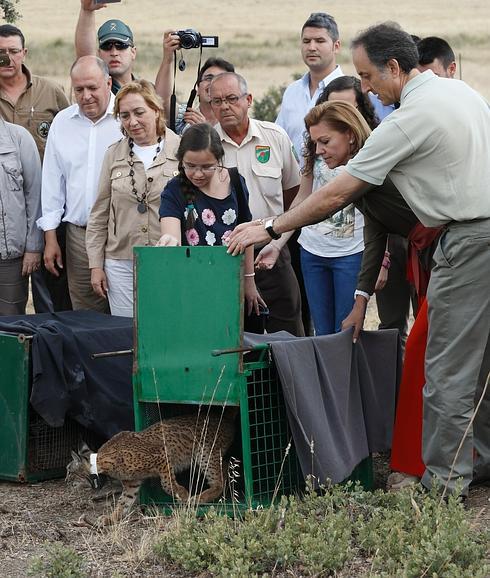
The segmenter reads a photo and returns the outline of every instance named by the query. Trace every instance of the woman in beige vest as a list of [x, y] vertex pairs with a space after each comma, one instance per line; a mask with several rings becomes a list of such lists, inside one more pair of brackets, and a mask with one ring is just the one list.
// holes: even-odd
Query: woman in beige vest
[[177, 174], [178, 164], [176, 154], [180, 138], [165, 126], [163, 108], [152, 84], [144, 80], [139, 80], [124, 85], [117, 94], [114, 107], [114, 115], [120, 120], [122, 132], [125, 138], [110, 146], [106, 153], [100, 177], [98, 197], [92, 209], [87, 227], [86, 243], [93, 289], [97, 294], [108, 298], [112, 315], [133, 316], [133, 282], [132, 247], [138, 245], [155, 245], [160, 236], [159, 215], [160, 194], [169, 179]]

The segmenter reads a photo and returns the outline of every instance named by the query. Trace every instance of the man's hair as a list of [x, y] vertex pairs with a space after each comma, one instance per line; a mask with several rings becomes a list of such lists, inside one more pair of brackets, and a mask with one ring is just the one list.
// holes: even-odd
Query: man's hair
[[418, 43], [417, 47], [419, 55], [419, 65], [427, 65], [432, 63], [436, 58], [440, 60], [444, 68], [448, 68], [452, 62], [455, 62], [455, 55], [449, 44], [442, 38], [432, 36], [421, 39]]
[[[122, 99], [129, 94], [139, 94], [143, 99], [148, 107], [157, 113], [156, 122], [156, 132], [158, 136], [164, 136], [166, 128], [164, 111], [161, 97], [156, 92], [153, 84], [145, 79], [140, 79], [129, 82], [123, 85], [118, 92], [115, 99], [113, 114], [116, 119], [120, 121], [120, 104]], [[124, 130], [121, 125], [121, 130], [125, 136], [127, 136]]]
[[248, 94], [248, 88], [247, 83], [244, 77], [234, 72], [224, 72], [214, 77], [212, 81], [211, 80], [210, 89], [218, 79], [226, 78], [228, 77], [236, 79], [239, 85], [240, 90], [242, 94]]
[[215, 67], [219, 68], [225, 72], [235, 72], [235, 68], [233, 64], [226, 60], [222, 58], [218, 57], [209, 57], [204, 63], [201, 68], [198, 79], [198, 83], [200, 83], [205, 73], [208, 68]]
[[305, 125], [307, 133], [304, 151], [305, 165], [302, 173], [306, 175], [312, 174], [316, 156], [316, 147], [309, 133], [311, 127], [317, 125], [321, 122], [325, 122], [334, 130], [343, 134], [349, 131], [352, 133], [352, 141], [351, 153], [353, 157], [363, 146], [370, 134], [371, 130], [366, 121], [360, 113], [354, 106], [347, 102], [341, 101], [330, 101], [317, 105], [309, 111], [305, 117]]
[[326, 13], [322, 12], [317, 12], [311, 14], [303, 25], [301, 30], [302, 34], [306, 27], [319, 28], [324, 28], [327, 32], [331, 39], [335, 42], [339, 40], [339, 33], [337, 24], [334, 18], [330, 15]]
[[23, 34], [20, 29], [10, 24], [0, 25], [0, 36], [5, 38], [9, 37], [16, 36], [20, 37], [22, 46], [23, 49], [25, 46], [25, 38]]
[[411, 36], [400, 27], [397, 23], [391, 22], [386, 22], [372, 26], [358, 34], [351, 42], [351, 48], [355, 49], [361, 46], [364, 48], [369, 59], [378, 69], [383, 70], [390, 59], [395, 59], [404, 73], [408, 73], [417, 67], [418, 63], [418, 54], [417, 47]]
[[79, 62], [82, 58], [85, 59], [91, 58], [96, 65], [100, 68], [103, 74], [106, 79], [110, 77], [109, 69], [107, 63], [100, 58], [96, 56], [90, 56], [86, 55], [88, 56], [83, 56], [78, 58], [72, 65], [70, 69], [70, 75], [75, 67], [79, 64]]

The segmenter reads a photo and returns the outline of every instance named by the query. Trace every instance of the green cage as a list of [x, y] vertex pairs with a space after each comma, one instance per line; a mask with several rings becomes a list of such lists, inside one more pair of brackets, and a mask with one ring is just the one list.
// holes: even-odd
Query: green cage
[[71, 450], [77, 447], [81, 438], [89, 442], [95, 438], [87, 430], [72, 420], [66, 419], [63, 427], [52, 427], [33, 410], [29, 403], [32, 381], [31, 375], [30, 338], [23, 335], [0, 333], [0, 349], [2, 361], [2, 369], [0, 373], [0, 422], [1, 426], [0, 449], [0, 479], [21, 482], [32, 482], [59, 477], [64, 477], [66, 473], [66, 464], [71, 460]]
[[[304, 484], [288, 423], [284, 399], [269, 347], [265, 346], [259, 351], [246, 351], [243, 347], [243, 313], [242, 258], [230, 257], [224, 247], [137, 247], [134, 251], [136, 299], [133, 385], [136, 430], [141, 430], [161, 419], [185, 412], [189, 406], [239, 406], [240, 431], [230, 453], [238, 460], [240, 474], [233, 489], [234, 498], [229, 491], [220, 502], [227, 506], [253, 507], [269, 504], [275, 496], [300, 492]], [[140, 504], [172, 507], [173, 498], [164, 493], [157, 480], [145, 484], [140, 493]], [[351, 475], [368, 487], [371, 483], [370, 464], [366, 462]]]

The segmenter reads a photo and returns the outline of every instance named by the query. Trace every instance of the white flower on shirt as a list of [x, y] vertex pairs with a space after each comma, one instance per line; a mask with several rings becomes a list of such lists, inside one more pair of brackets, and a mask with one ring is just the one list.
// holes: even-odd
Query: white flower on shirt
[[205, 239], [207, 244], [211, 246], [213, 246], [216, 242], [216, 238], [215, 233], [214, 233], [211, 231], [207, 231]]
[[222, 220], [225, 225], [229, 225], [233, 224], [236, 220], [236, 213], [234, 209], [230, 208], [231, 209], [228, 209], [223, 213]]

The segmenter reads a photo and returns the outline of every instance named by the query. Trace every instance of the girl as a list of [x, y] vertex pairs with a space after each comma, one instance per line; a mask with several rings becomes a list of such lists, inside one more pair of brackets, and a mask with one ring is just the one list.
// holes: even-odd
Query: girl
[[[219, 135], [211, 126], [205, 123], [200, 123], [191, 126], [184, 132], [177, 153], [179, 175], [169, 181], [161, 195], [160, 216], [161, 237], [158, 243], [159, 246], [202, 245], [206, 246], [226, 245], [226, 240], [236, 225], [251, 220], [251, 215], [248, 205], [248, 193], [244, 179], [238, 173], [236, 169], [226, 169], [222, 164], [224, 152]], [[257, 290], [254, 279], [253, 246], [245, 252], [245, 295], [248, 316], [253, 310], [259, 316], [259, 305], [266, 307]]]

